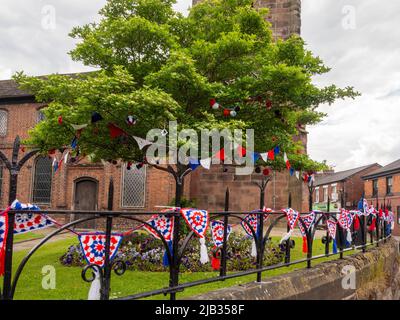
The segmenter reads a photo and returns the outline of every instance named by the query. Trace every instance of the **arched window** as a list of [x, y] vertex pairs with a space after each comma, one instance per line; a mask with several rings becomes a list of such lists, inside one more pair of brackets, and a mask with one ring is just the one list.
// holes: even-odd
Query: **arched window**
[[33, 190], [32, 195], [32, 199], [33, 203], [46, 204], [50, 204], [51, 200], [51, 195], [52, 173], [52, 160], [48, 157], [41, 156], [36, 159], [34, 173]]
[[145, 166], [138, 170], [134, 164], [129, 171], [125, 164], [122, 168], [122, 207], [144, 207], [145, 205], [146, 168]]
[[5, 136], [7, 135], [8, 117], [8, 112], [5, 110], [0, 110], [0, 136], [4, 137]]

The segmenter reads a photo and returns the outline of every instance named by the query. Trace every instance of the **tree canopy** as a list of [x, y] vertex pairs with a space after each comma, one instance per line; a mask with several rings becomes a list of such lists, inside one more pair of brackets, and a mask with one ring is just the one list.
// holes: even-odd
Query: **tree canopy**
[[[48, 104], [44, 111], [45, 119], [30, 131], [29, 144], [40, 148], [43, 152], [69, 145], [77, 132], [68, 124], [88, 124], [78, 135], [80, 152], [91, 156], [94, 161], [100, 160], [119, 159], [126, 161], [136, 161], [143, 158], [143, 150], [139, 149], [132, 136], [146, 137], [146, 133], [153, 128], [163, 128], [172, 120], [177, 121], [178, 128], [207, 129], [255, 129], [255, 151], [264, 152], [278, 145], [285, 150], [293, 166], [299, 170], [315, 170], [324, 165], [313, 161], [301, 152], [302, 145], [292, 139], [304, 126], [318, 123], [326, 115], [316, 110], [320, 104], [331, 103], [338, 99], [353, 98], [358, 94], [351, 87], [339, 88], [334, 85], [320, 88], [313, 83], [313, 77], [330, 71], [320, 59], [309, 51], [301, 37], [294, 35], [288, 39], [275, 41], [272, 36], [271, 26], [265, 19], [268, 9], [254, 9], [250, 0], [207, 0], [194, 6], [187, 17], [172, 10], [173, 0], [108, 0], [104, 8], [100, 10], [101, 21], [74, 28], [70, 35], [79, 42], [70, 53], [73, 60], [98, 68], [99, 71], [74, 76], [62, 75], [51, 75], [43, 78], [29, 77], [19, 72], [15, 77], [22, 87], [34, 93], [37, 100]], [[223, 111], [210, 108], [209, 100], [213, 98], [224, 108], [238, 110], [236, 116], [227, 116]], [[111, 137], [109, 131], [110, 122], [130, 135], [122, 140]], [[94, 112], [101, 115], [102, 121], [91, 123], [91, 116]], [[133, 126], [126, 122], [127, 116], [133, 116], [137, 121]], [[277, 167], [284, 167], [283, 159], [268, 164]]]

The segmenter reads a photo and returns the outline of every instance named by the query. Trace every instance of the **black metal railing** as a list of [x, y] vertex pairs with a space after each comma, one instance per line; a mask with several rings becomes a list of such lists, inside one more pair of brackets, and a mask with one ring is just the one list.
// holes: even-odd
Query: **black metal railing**
[[[327, 218], [336, 219], [336, 213], [324, 212], [316, 212], [317, 217], [314, 226], [308, 230], [302, 220], [297, 221], [303, 225], [306, 232], [307, 244], [307, 253], [305, 258], [291, 261], [291, 255], [292, 247], [290, 237], [284, 245], [284, 260], [279, 264], [263, 266], [263, 256], [272, 231], [287, 216], [282, 212], [275, 212], [267, 213], [261, 210], [251, 212], [259, 216], [258, 234], [263, 236], [257, 236], [257, 232], [243, 216], [249, 212], [222, 211], [210, 213], [210, 219], [222, 219], [226, 226], [234, 220], [246, 223], [256, 240], [257, 255], [256, 260], [256, 268], [244, 271], [228, 273], [227, 266], [227, 232], [224, 232], [224, 240], [221, 249], [221, 259], [220, 270], [217, 276], [190, 282], [179, 284], [180, 264], [191, 239], [194, 235], [193, 231], [188, 233], [181, 243], [179, 238], [173, 238], [173, 248], [177, 248], [174, 255], [158, 230], [153, 229], [160, 237], [168, 254], [169, 266], [169, 283], [168, 287], [127, 296], [119, 299], [139, 299], [161, 294], [170, 295], [170, 299], [176, 299], [176, 293], [182, 291], [187, 288], [214, 282], [255, 274], [256, 280], [260, 283], [262, 272], [286, 267], [297, 264], [306, 263], [308, 268], [312, 268], [312, 261], [337, 254], [342, 259], [345, 252], [357, 249], [365, 252], [368, 246], [374, 245], [379, 246], [380, 242], [386, 241], [390, 236], [386, 231], [386, 221], [376, 216], [376, 235], [371, 234], [370, 241], [367, 241], [367, 231], [368, 217], [360, 216], [360, 244], [346, 248], [345, 241], [345, 232], [338, 223], [336, 236], [338, 248], [338, 253], [329, 252], [329, 244], [332, 240], [327, 229], [325, 238], [325, 253], [320, 255], [313, 255], [314, 236], [317, 229], [325, 229]], [[127, 268], [122, 260], [110, 261], [110, 239], [113, 232], [113, 220], [117, 218], [127, 219], [152, 228], [146, 221], [149, 216], [160, 212], [149, 212], [83, 211], [47, 210], [40, 213], [63, 215], [79, 214], [87, 217], [62, 225], [43, 239], [23, 258], [10, 282], [4, 280], [2, 299], [13, 299], [15, 293], [18, 288], [18, 282], [26, 264], [36, 251], [52, 238], [61, 232], [72, 228], [82, 223], [92, 220], [105, 219], [106, 223], [105, 233], [106, 237], [105, 260], [104, 268], [100, 268], [96, 265], [88, 265], [82, 271], [82, 279], [87, 282], [94, 281], [94, 276], [87, 275], [89, 271], [95, 270], [100, 273], [101, 293], [101, 300], [109, 300], [110, 294], [112, 271], [118, 276], [122, 276]], [[178, 209], [162, 213], [173, 216], [179, 222], [174, 226], [179, 229], [174, 231], [180, 232], [180, 223], [181, 215]], [[265, 233], [260, 232], [264, 223], [260, 223], [267, 214], [273, 217]], [[13, 220], [16, 213], [28, 213], [28, 210], [10, 210], [9, 219]], [[6, 253], [6, 260], [12, 260], [13, 251]], [[12, 274], [10, 264], [6, 262], [7, 274]], [[229, 207], [229, 193], [227, 192], [226, 204], [225, 208]], [[9, 245], [13, 248], [13, 242]], [[38, 213], [36, 210], [31, 213]]]

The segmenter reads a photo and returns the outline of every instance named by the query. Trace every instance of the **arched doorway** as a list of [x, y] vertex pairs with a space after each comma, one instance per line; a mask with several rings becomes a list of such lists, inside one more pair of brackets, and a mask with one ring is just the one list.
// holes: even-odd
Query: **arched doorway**
[[[75, 181], [74, 196], [74, 210], [90, 210], [92, 211], [97, 210], [98, 190], [98, 183], [96, 180], [89, 178], [81, 178]], [[92, 220], [81, 224], [77, 226], [77, 228], [94, 229], [95, 227], [95, 220]], [[74, 220], [80, 219], [88, 216], [87, 215], [79, 214], [74, 214]]]

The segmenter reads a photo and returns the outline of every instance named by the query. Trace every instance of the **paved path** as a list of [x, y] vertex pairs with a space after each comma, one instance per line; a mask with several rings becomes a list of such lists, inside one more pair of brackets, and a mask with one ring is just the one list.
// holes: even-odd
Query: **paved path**
[[[32, 248], [42, 241], [43, 238], [41, 238], [37, 239], [29, 240], [14, 244], [14, 252], [22, 251], [24, 250], [28, 250]], [[47, 243], [55, 242], [56, 241], [65, 239], [70, 238], [74, 236], [72, 233], [68, 232], [64, 232], [64, 233], [59, 234], [48, 241]], [[54, 231], [54, 229], [47, 229], [47, 231], [48, 232], [44, 233], [44, 236]]]

